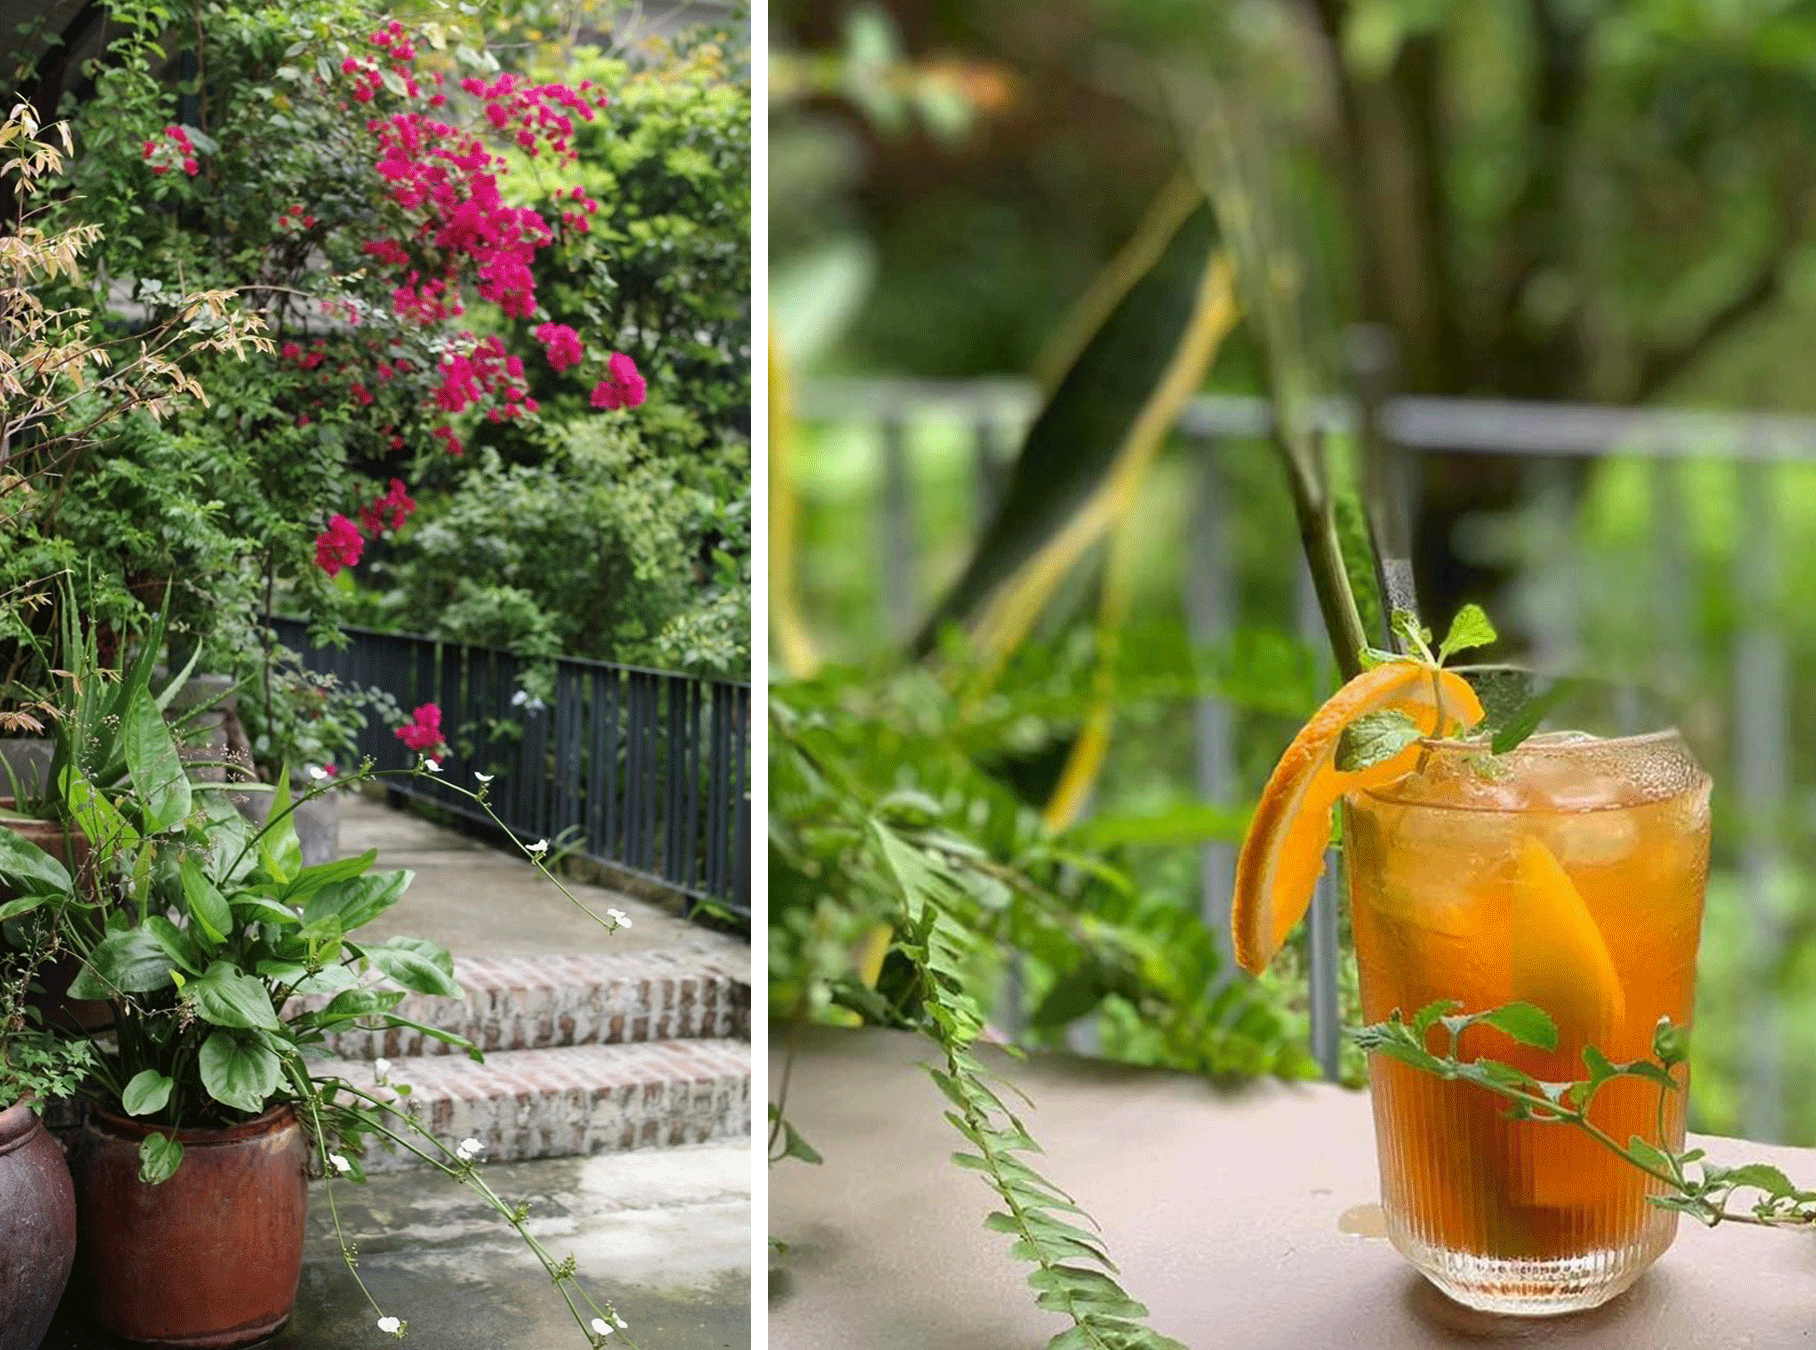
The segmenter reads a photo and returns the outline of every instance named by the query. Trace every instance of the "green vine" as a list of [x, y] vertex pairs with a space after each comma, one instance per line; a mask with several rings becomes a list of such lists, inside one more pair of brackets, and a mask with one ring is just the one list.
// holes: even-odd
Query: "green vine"
[[1065, 1315], [1073, 1325], [1049, 1341], [1050, 1350], [1184, 1350], [1184, 1346], [1144, 1325], [1149, 1310], [1129, 1296], [1115, 1278], [1118, 1271], [1089, 1215], [1065, 1192], [1019, 1157], [1042, 1150], [993, 1085], [1014, 1088], [989, 1074], [971, 1051], [984, 1025], [983, 1009], [968, 991], [964, 967], [971, 952], [966, 932], [941, 908], [961, 890], [947, 860], [928, 854], [879, 821], [871, 826], [904, 905], [904, 924], [894, 947], [914, 965], [924, 1015], [918, 1027], [943, 1053], [945, 1069], [928, 1066], [928, 1073], [953, 1106], [945, 1118], [975, 1151], [956, 1151], [953, 1162], [982, 1176], [1006, 1206], [988, 1215], [985, 1227], [1014, 1237], [1011, 1255], [1036, 1267], [1027, 1276], [1039, 1307]]
[[[1519, 1044], [1549, 1051], [1557, 1047], [1557, 1027], [1548, 1014], [1530, 1004], [1514, 1003], [1476, 1013], [1463, 1013], [1459, 1001], [1443, 1000], [1429, 1004], [1408, 1020], [1396, 1008], [1388, 1020], [1360, 1028], [1351, 1034], [1364, 1050], [1380, 1053], [1439, 1078], [1470, 1083], [1509, 1100], [1508, 1118], [1562, 1125], [1579, 1130], [1663, 1186], [1665, 1193], [1646, 1196], [1650, 1204], [1684, 1213], [1711, 1227], [1724, 1222], [1768, 1227], [1816, 1230], [1816, 1190], [1800, 1189], [1776, 1166], [1758, 1162], [1731, 1168], [1706, 1161], [1703, 1149], [1673, 1150], [1667, 1144], [1664, 1122], [1671, 1093], [1682, 1091], [1675, 1069], [1687, 1059], [1688, 1033], [1663, 1017], [1654, 1032], [1651, 1058], [1620, 1063], [1591, 1045], [1581, 1052], [1588, 1077], [1565, 1082], [1543, 1081], [1505, 1062], [1488, 1057], [1460, 1058], [1457, 1047], [1462, 1031], [1477, 1024], [1494, 1027]], [[1590, 1119], [1591, 1103], [1606, 1084], [1620, 1078], [1642, 1078], [1658, 1087], [1654, 1140], [1634, 1134], [1623, 1144]], [[1429, 1034], [1436, 1028], [1449, 1036], [1442, 1053], [1428, 1049]], [[1757, 1198], [1740, 1209], [1729, 1207], [1739, 1191], [1757, 1192]]]

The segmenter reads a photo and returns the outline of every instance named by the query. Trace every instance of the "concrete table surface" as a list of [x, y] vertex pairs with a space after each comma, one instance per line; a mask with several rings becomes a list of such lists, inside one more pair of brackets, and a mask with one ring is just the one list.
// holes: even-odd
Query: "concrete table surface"
[[[1541, 1320], [1479, 1315], [1443, 1299], [1383, 1239], [1346, 1232], [1340, 1221], [1379, 1200], [1372, 1119], [1367, 1095], [1321, 1084], [1258, 1083], [1226, 1090], [1189, 1076], [1047, 1056], [1023, 1064], [986, 1051], [985, 1058], [1034, 1099], [1024, 1121], [1047, 1154], [1037, 1165], [1099, 1221], [1129, 1293], [1150, 1307], [1152, 1325], [1196, 1350], [1320, 1350], [1422, 1350], [1426, 1347], [1556, 1346], [1572, 1350], [1723, 1350], [1816, 1347], [1816, 1237], [1729, 1224], [1713, 1231], [1685, 1219], [1671, 1250], [1626, 1293], [1595, 1311]], [[982, 1228], [995, 1193], [948, 1160], [960, 1141], [943, 1118], [944, 1099], [917, 1064], [933, 1057], [931, 1044], [902, 1032], [817, 1030], [804, 1036], [787, 1104], [789, 1118], [826, 1160], [821, 1167], [788, 1161], [771, 1170], [769, 1235], [790, 1245], [770, 1260], [770, 1350], [1034, 1350], [1066, 1324], [1038, 1308], [1005, 1236]], [[1771, 1161], [1805, 1184], [1816, 1184], [1816, 1151], [1701, 1138], [1714, 1162]], [[777, 1029], [770, 1083], [779, 1084], [786, 1037]]]

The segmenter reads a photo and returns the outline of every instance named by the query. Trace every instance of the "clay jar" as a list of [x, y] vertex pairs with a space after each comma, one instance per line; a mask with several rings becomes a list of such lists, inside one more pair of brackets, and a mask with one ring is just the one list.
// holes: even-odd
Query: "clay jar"
[[138, 1181], [140, 1142], [149, 1134], [169, 1131], [96, 1109], [81, 1130], [74, 1165], [80, 1224], [78, 1275], [85, 1305], [101, 1328], [125, 1339], [159, 1346], [227, 1348], [249, 1345], [276, 1332], [288, 1320], [297, 1296], [305, 1234], [307, 1145], [293, 1109], [286, 1105], [235, 1127], [175, 1130], [185, 1152], [175, 1175], [156, 1187]]
[[0, 1350], [36, 1350], [46, 1333], [70, 1273], [77, 1243], [74, 1196], [63, 1154], [26, 1101], [0, 1111]]

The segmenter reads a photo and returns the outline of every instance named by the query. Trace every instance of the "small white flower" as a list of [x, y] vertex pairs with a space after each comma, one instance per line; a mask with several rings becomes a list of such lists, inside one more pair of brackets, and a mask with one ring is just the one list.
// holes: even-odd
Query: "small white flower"
[[439, 774], [443, 772], [437, 759], [425, 757], [421, 766], [424, 771], [435, 774]]
[[548, 852], [549, 843], [546, 839], [542, 839], [533, 844], [526, 846], [528, 853], [537, 858], [541, 858]]
[[462, 1161], [470, 1161], [477, 1157], [484, 1149], [484, 1144], [479, 1139], [470, 1137], [462, 1141], [456, 1148], [456, 1156]]
[[381, 1057], [374, 1061], [375, 1076], [380, 1079], [387, 1077], [392, 1067], [392, 1063], [389, 1059]]
[[308, 767], [307, 773], [310, 778], [317, 781], [322, 781], [329, 777], [327, 771], [323, 766], [317, 765], [313, 765]]
[[530, 696], [527, 690], [522, 689], [518, 689], [513, 695], [510, 701], [512, 706], [522, 706], [529, 701]]
[[629, 928], [633, 926], [631, 919], [624, 911], [614, 908], [608, 908], [606, 912], [608, 918], [612, 919], [616, 927]]
[[378, 1319], [377, 1324], [378, 1329], [384, 1333], [402, 1337], [403, 1323], [395, 1316], [385, 1316]]
[[479, 773], [475, 772], [475, 779], [482, 785], [490, 784], [494, 779], [494, 775], [485, 773]]
[[593, 1318], [590, 1324], [591, 1329], [596, 1336], [603, 1337], [613, 1334], [614, 1328], [602, 1318]]
[[344, 1175], [350, 1172], [351, 1165], [345, 1156], [336, 1153], [332, 1153], [327, 1156], [329, 1162], [336, 1172]]

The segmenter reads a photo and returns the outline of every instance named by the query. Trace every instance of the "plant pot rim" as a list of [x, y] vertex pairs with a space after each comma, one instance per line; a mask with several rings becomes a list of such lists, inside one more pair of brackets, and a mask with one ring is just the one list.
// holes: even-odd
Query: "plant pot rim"
[[36, 1128], [42, 1127], [38, 1115], [31, 1107], [34, 1094], [26, 1093], [0, 1109], [0, 1156], [4, 1156], [28, 1141]]
[[175, 1128], [127, 1117], [97, 1103], [85, 1125], [127, 1139], [142, 1139], [153, 1134], [172, 1135], [187, 1148], [225, 1145], [279, 1130], [298, 1121], [293, 1103], [285, 1102], [250, 1120], [233, 1125], [213, 1127], [199, 1126]]

